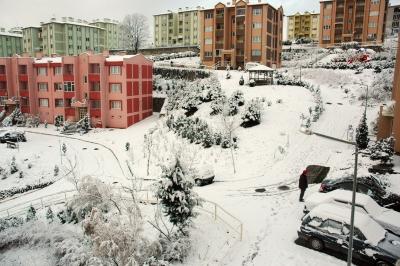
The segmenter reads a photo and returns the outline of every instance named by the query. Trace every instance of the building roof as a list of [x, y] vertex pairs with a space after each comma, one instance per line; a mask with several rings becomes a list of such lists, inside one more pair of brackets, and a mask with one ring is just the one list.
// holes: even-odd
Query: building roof
[[256, 66], [252, 68], [248, 69], [248, 71], [273, 71], [275, 70], [271, 68], [264, 65], [259, 65], [257, 66]]
[[62, 63], [62, 57], [44, 57], [40, 59], [35, 58], [34, 61], [35, 64], [39, 64], [56, 63]]
[[[247, 6], [261, 5], [265, 5], [267, 4], [273, 8], [277, 10], [279, 9], [275, 7], [275, 6], [268, 2], [264, 1], [259, 2], [258, 1], [258, 0], [249, 0], [249, 3], [247, 3]], [[217, 4], [211, 7], [205, 8], [200, 11], [207, 10], [211, 10], [215, 9], [215, 6], [221, 3], [222, 4], [226, 6], [227, 6], [226, 4], [222, 2], [218, 2]], [[232, 1], [228, 7], [233, 7], [236, 5], [232, 2], [235, 0], [232, 0]], [[254, 2], [255, 1], [257, 1], [257, 2]]]
[[204, 9], [204, 7], [195, 7], [197, 8], [193, 8], [183, 9], [183, 8], [179, 10], [179, 8], [177, 11], [173, 11], [169, 10], [168, 12], [161, 13], [153, 15], [154, 17], [158, 16], [171, 14], [176, 13], [180, 13], [191, 12], [200, 11]]
[[123, 59], [127, 59], [138, 56], [139, 55], [110, 55], [110, 56], [106, 58], [106, 62], [120, 62], [125, 60]]
[[89, 27], [99, 29], [104, 30], [103, 28], [96, 26], [84, 23], [77, 22], [73, 21], [63, 21], [55, 20], [51, 20], [51, 21], [43, 23], [42, 25], [45, 25], [55, 23], [59, 24], [74, 25], [85, 27]]
[[287, 17], [298, 16], [313, 15], [320, 15], [320, 13], [317, 13], [313, 11], [314, 12], [307, 12], [307, 11], [303, 13], [298, 12], [292, 15], [287, 15]]
[[390, 0], [390, 6], [396, 6], [400, 5], [400, 0]]
[[0, 32], [0, 35], [5, 36], [14, 37], [18, 37], [22, 38], [23, 37], [22, 34], [18, 34], [6, 32]]

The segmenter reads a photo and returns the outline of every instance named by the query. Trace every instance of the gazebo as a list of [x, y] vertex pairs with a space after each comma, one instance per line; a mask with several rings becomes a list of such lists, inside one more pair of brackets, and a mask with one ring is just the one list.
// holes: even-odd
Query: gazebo
[[249, 74], [249, 80], [254, 80], [257, 85], [269, 85], [273, 84], [273, 75], [274, 69], [268, 67], [264, 65], [259, 65], [248, 70]]

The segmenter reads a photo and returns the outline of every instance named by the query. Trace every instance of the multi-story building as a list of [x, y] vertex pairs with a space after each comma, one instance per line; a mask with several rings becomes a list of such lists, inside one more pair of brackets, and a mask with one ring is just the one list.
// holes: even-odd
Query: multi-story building
[[106, 19], [100, 20], [96, 20], [89, 24], [100, 28], [101, 28], [105, 30], [105, 41], [104, 46], [106, 50], [114, 49], [118, 49], [122, 48], [121, 31], [121, 27], [119, 22], [118, 21], [105, 18]]
[[248, 62], [258, 62], [271, 67], [280, 67], [281, 63], [282, 36], [283, 30], [283, 11], [282, 7], [277, 9], [267, 3], [249, 3], [248, 1], [236, 0], [232, 4], [226, 5], [222, 3], [218, 3], [213, 9], [208, 9], [200, 11], [200, 54], [202, 63], [208, 66], [223, 67], [228, 65], [234, 68], [243, 67]]
[[9, 57], [14, 55], [15, 54], [21, 54], [22, 50], [23, 50], [22, 45], [22, 35], [11, 30], [7, 33], [4, 28], [0, 28], [0, 57]]
[[387, 10], [386, 21], [386, 28], [385, 33], [387, 37], [393, 36], [397, 36], [400, 30], [400, 5], [390, 5]]
[[199, 46], [199, 12], [202, 8], [198, 7], [195, 9], [180, 9], [176, 12], [169, 11], [168, 13], [162, 14], [154, 15], [154, 43], [155, 47], [185, 46]]
[[319, 13], [314, 13], [306, 12], [303, 14], [297, 13], [291, 16], [287, 16], [288, 20], [287, 24], [288, 40], [294, 40], [304, 38], [310, 39], [314, 41], [319, 41]]
[[30, 56], [34, 57], [37, 53], [42, 51], [42, 38], [41, 36], [42, 32], [42, 28], [40, 27], [27, 27], [22, 29], [23, 37], [23, 53], [29, 54]]
[[125, 128], [147, 117], [152, 115], [152, 62], [141, 55], [130, 56], [84, 53], [78, 56], [46, 57], [35, 59], [31, 57], [22, 57], [0, 58], [0, 111], [6, 108], [8, 112], [18, 104], [23, 113], [38, 114], [41, 121], [54, 122], [57, 117], [62, 120], [77, 121], [83, 118], [86, 114], [90, 114], [92, 126], [102, 127]]
[[320, 0], [320, 17], [319, 40], [320, 46], [324, 47], [331, 46], [345, 42], [350, 42], [355, 41], [365, 45], [378, 45], [382, 44], [384, 40], [385, 22], [385, 17], [388, 4], [388, 0]]
[[378, 131], [377, 136], [378, 140], [386, 138], [393, 136], [395, 140], [395, 152], [400, 154], [400, 37], [398, 41], [396, 64], [392, 93], [392, 97], [393, 101], [383, 106], [381, 106], [380, 111], [378, 126]]

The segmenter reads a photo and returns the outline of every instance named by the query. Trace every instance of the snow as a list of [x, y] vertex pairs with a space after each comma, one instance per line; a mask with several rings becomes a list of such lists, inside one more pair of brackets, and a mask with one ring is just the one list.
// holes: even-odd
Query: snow
[[138, 55], [110, 55], [106, 58], [106, 62], [120, 62], [125, 60], [123, 59], [128, 59], [136, 56]]
[[43, 57], [39, 59], [37, 57], [34, 61], [35, 64], [39, 64], [56, 63], [62, 63], [62, 57]]

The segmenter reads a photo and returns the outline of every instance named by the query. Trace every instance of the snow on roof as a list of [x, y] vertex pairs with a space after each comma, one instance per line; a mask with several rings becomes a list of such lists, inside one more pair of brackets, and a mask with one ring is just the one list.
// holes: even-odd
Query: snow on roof
[[117, 62], [124, 61], [124, 59], [128, 59], [136, 56], [138, 55], [111, 55], [105, 60], [108, 62]]
[[23, 37], [22, 34], [18, 34], [7, 32], [0, 32], [0, 35], [14, 37], [18, 37], [22, 38]]
[[390, 0], [390, 6], [395, 6], [400, 5], [400, 0]]
[[103, 28], [96, 26], [84, 23], [81, 23], [73, 21], [67, 21], [51, 20], [53, 21], [46, 22], [41, 25], [43, 25], [55, 23], [61, 24], [74, 25], [85, 27], [96, 28], [96, 29], [100, 29], [104, 30]]
[[37, 64], [55, 63], [62, 63], [62, 57], [44, 57], [40, 59], [35, 58], [34, 63]]
[[[366, 214], [355, 212], [354, 224], [364, 235], [368, 241], [370, 241], [372, 245], [377, 245], [380, 241], [384, 239], [386, 234], [386, 230], [380, 225]], [[333, 204], [321, 204], [314, 208], [309, 214], [311, 218], [318, 217], [324, 220], [330, 219], [350, 225], [351, 209]]]
[[273, 71], [275, 70], [271, 68], [264, 65], [260, 65], [253, 67], [247, 70], [252, 71]]

